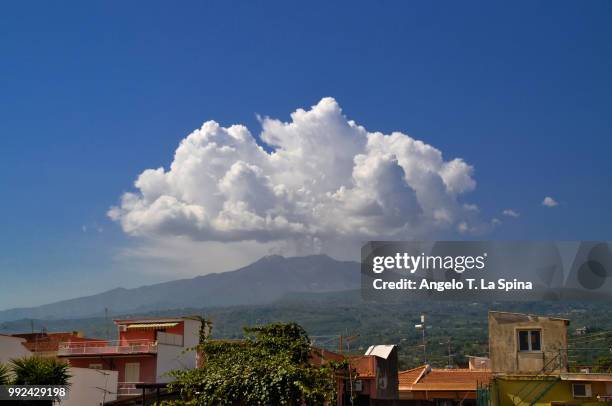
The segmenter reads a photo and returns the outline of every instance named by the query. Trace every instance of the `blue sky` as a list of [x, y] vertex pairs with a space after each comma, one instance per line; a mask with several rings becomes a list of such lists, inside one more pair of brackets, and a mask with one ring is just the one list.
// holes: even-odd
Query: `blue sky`
[[[484, 218], [500, 217], [504, 223], [483, 238], [510, 239], [610, 239], [612, 185], [612, 76], [612, 5], [609, 1], [569, 2], [414, 2], [408, 3], [314, 2], [309, 4], [284, 2], [144, 2], [5, 3], [0, 6], [0, 176], [1, 195], [0, 269], [4, 283], [0, 289], [0, 308], [39, 304], [121, 286], [130, 287], [186, 276], [182, 273], [148, 271], [150, 262], [116, 259], [138, 241], [105, 215], [145, 168], [168, 167], [179, 142], [206, 120], [214, 119], [224, 126], [242, 122], [256, 135], [262, 130], [256, 114], [287, 120], [295, 108], [308, 108], [327, 95], [336, 98], [346, 116], [373, 131], [401, 131], [440, 149], [446, 158], [460, 157], [475, 168], [476, 189], [468, 194], [471, 201], [477, 202]], [[546, 209], [540, 201], [551, 195], [560, 205]], [[517, 219], [501, 215], [505, 208], [521, 213]]]

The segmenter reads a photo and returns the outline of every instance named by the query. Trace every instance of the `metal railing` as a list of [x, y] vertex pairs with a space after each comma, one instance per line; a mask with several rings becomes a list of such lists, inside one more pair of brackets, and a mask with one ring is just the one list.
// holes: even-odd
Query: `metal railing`
[[66, 342], [60, 343], [58, 350], [58, 355], [63, 356], [89, 355], [135, 354], [140, 353], [157, 353], [157, 342], [149, 340], [124, 340], [120, 341], [116, 341], [98, 341], [76, 342]]
[[120, 396], [130, 396], [141, 395], [142, 393], [142, 389], [136, 388], [136, 384], [142, 383], [144, 382], [119, 382], [117, 386], [117, 395]]
[[567, 364], [567, 371], [573, 373], [608, 373], [612, 372], [612, 364], [609, 360], [606, 362], [607, 357], [612, 353], [612, 347], [588, 347], [576, 347], [565, 349]]
[[540, 371], [534, 375], [535, 380], [528, 380], [520, 389], [516, 394], [511, 395], [513, 403], [519, 406], [523, 404], [532, 406], [550, 390], [561, 378], [557, 375], [567, 368], [567, 356], [563, 351], [559, 350], [556, 355], [548, 359]]

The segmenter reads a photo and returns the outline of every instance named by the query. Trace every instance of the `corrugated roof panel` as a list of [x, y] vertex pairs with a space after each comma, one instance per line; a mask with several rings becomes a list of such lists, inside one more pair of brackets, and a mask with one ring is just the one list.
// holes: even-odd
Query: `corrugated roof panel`
[[395, 345], [374, 345], [369, 347], [365, 354], [366, 355], [374, 355], [382, 358], [387, 359], [395, 347]]

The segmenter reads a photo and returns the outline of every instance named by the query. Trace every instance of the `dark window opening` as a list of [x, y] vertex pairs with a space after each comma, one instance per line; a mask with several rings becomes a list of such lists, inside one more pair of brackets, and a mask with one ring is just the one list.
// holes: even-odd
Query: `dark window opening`
[[573, 384], [572, 387], [573, 397], [576, 398], [581, 398], [592, 397], [591, 385], [589, 384]]
[[527, 331], [519, 331], [519, 351], [529, 351], [529, 335], [528, 337], [529, 332]]
[[574, 385], [573, 388], [574, 396], [577, 397], [586, 397], [586, 389], [584, 385]]
[[524, 352], [533, 351], [541, 351], [541, 334], [540, 330], [519, 330], [518, 333], [518, 345], [519, 351], [526, 351]]
[[540, 351], [541, 349], [540, 331], [534, 330], [535, 331], [530, 331], [531, 340], [530, 341], [531, 347], [531, 351]]

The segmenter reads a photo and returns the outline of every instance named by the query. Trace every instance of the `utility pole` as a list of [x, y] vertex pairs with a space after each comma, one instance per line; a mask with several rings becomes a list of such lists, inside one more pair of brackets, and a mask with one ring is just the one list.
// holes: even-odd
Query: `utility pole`
[[358, 334], [354, 334], [356, 335], [345, 336], [344, 339], [346, 343], [346, 348], [348, 353], [350, 354], [350, 344], [351, 340], [353, 340], [359, 338], [360, 335]]
[[[350, 355], [350, 341], [356, 339], [361, 335], [357, 334], [349, 335], [347, 328], [346, 335], [339, 334], [339, 353], [342, 354], [343, 348], [343, 343], [346, 343], [347, 351]], [[350, 358], [346, 357], [349, 363], [349, 389], [350, 404], [353, 405], [353, 400], [354, 396], [353, 389], [353, 382], [352, 369], [350, 365]]]
[[422, 344], [423, 348], [424, 364], [427, 364], [427, 360], [426, 339], [426, 329], [425, 314], [421, 314], [421, 318], [420, 316], [421, 323], [415, 325], [415, 328], [422, 331]]
[[451, 339], [449, 336], [448, 341], [444, 342], [440, 342], [441, 345], [447, 344], [448, 358], [447, 368], [451, 368], [453, 367], [452, 356], [453, 355], [451, 351]]
[[360, 336], [359, 334], [349, 335], [347, 331], [347, 335], [339, 335], [339, 339], [338, 352], [342, 354], [344, 349], [344, 344], [346, 344], [347, 350], [350, 354], [350, 341], [356, 339]]
[[110, 339], [109, 323], [108, 318], [108, 307], [105, 307], [104, 312], [105, 310], [105, 320], [106, 334], [106, 338], [109, 339]]

